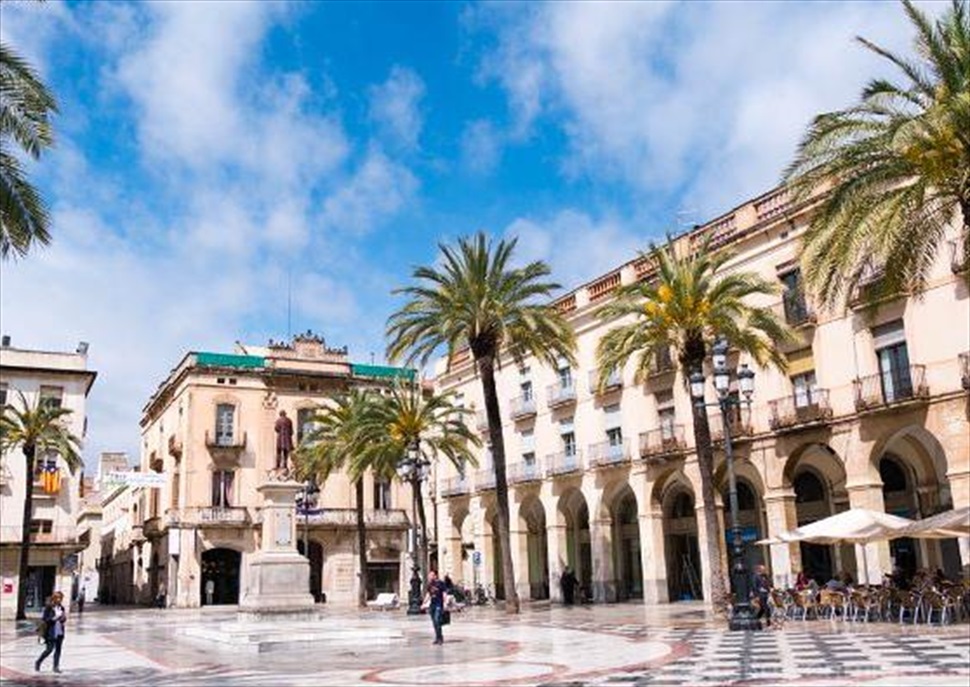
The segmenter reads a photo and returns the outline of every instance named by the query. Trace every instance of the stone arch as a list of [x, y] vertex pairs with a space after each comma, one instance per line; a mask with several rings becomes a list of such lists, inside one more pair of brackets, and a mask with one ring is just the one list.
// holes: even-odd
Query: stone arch
[[640, 555], [641, 544], [640, 540], [638, 503], [635, 491], [625, 482], [612, 492], [609, 504], [612, 538], [613, 571], [616, 579], [617, 599], [643, 598], [643, 574]]
[[[756, 565], [763, 564], [770, 567], [770, 558], [766, 549], [754, 543], [767, 537], [767, 516], [764, 499], [765, 488], [761, 473], [750, 460], [735, 460], [734, 467], [738, 493], [739, 509], [739, 524], [745, 544], [745, 562], [748, 570], [753, 570]], [[721, 501], [723, 509], [724, 540], [727, 554], [731, 553], [729, 486], [725, 461], [716, 470], [714, 476], [717, 494]]]
[[585, 494], [578, 487], [572, 487], [565, 490], [560, 496], [556, 505], [557, 520], [560, 519], [566, 530], [566, 550], [565, 557], [567, 564], [573, 571], [580, 585], [588, 594], [592, 587], [593, 566], [592, 561], [592, 546], [590, 530], [590, 511]]
[[519, 519], [520, 531], [525, 533], [524, 549], [529, 585], [529, 597], [533, 600], [549, 599], [548, 547], [545, 508], [536, 494], [530, 494], [523, 501], [519, 508]]
[[702, 571], [699, 545], [696, 509], [696, 493], [691, 482], [683, 472], [676, 471], [669, 474], [664, 480], [656, 482], [652, 491], [651, 498], [661, 510], [663, 522], [663, 540], [668, 598], [673, 601], [703, 598]]

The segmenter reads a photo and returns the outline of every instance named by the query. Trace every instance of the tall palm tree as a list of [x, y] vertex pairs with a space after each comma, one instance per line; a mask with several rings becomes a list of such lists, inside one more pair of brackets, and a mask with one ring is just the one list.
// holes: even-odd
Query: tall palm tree
[[39, 158], [41, 152], [53, 144], [52, 115], [57, 112], [57, 104], [53, 95], [29, 63], [25, 60], [8, 44], [0, 43], [0, 258], [7, 259], [11, 253], [22, 258], [36, 242], [45, 245], [50, 242], [48, 212], [40, 194], [28, 181], [19, 160], [12, 150], [14, 144], [25, 154], [35, 159]]
[[903, 74], [899, 83], [875, 78], [862, 90], [860, 102], [843, 110], [817, 115], [801, 141], [795, 159], [783, 174], [796, 198], [803, 199], [828, 184], [832, 184], [806, 232], [803, 268], [807, 283], [824, 305], [836, 305], [851, 297], [856, 285], [872, 276], [873, 271], [892, 265], [867, 292], [872, 301], [905, 290], [921, 291], [949, 227], [962, 217], [964, 265], [970, 255], [970, 97], [970, 8], [966, 0], [956, 0], [934, 21], [907, 0], [902, 4], [915, 32], [913, 58], [895, 54], [861, 37], [856, 38], [863, 46], [892, 63]]
[[546, 280], [551, 271], [545, 263], [537, 260], [517, 269], [511, 263], [517, 240], [502, 240], [495, 244], [480, 231], [476, 236], [460, 238], [456, 247], [440, 244], [441, 266], [416, 268], [412, 275], [417, 284], [394, 290], [408, 298], [407, 303], [389, 318], [386, 330], [389, 340], [388, 357], [424, 365], [444, 347], [449, 364], [457, 350], [467, 347], [471, 351], [482, 386], [496, 481], [497, 533], [502, 561], [507, 613], [519, 613], [510, 543], [509, 510], [504, 441], [495, 377], [501, 354], [506, 353], [518, 362], [529, 355], [555, 366], [560, 357], [574, 361], [575, 336], [565, 320], [547, 301], [559, 285]]
[[69, 430], [65, 421], [72, 411], [43, 402], [31, 406], [20, 393], [20, 408], [5, 404], [0, 415], [0, 454], [5, 454], [19, 447], [24, 457], [25, 494], [22, 524], [16, 620], [26, 619], [27, 578], [29, 566], [30, 532], [33, 515], [32, 506], [34, 483], [35, 458], [57, 455], [65, 462], [72, 475], [83, 463], [80, 454], [81, 441]]
[[300, 479], [312, 479], [322, 485], [331, 474], [346, 469], [348, 476], [355, 486], [355, 498], [359, 569], [358, 602], [361, 607], [367, 606], [366, 574], [367, 570], [366, 527], [364, 512], [364, 471], [354, 469], [354, 457], [363, 451], [368, 439], [360, 430], [368, 414], [372, 412], [373, 400], [365, 391], [353, 390], [347, 394], [337, 398], [333, 406], [323, 406], [312, 416], [311, 421], [313, 429], [307, 433], [295, 453], [295, 464], [297, 475]]
[[[778, 286], [751, 272], [724, 273], [723, 268], [732, 256], [726, 250], [712, 251], [708, 240], [693, 252], [678, 254], [678, 246], [671, 240], [662, 248], [651, 245], [649, 254], [655, 269], [653, 278], [623, 287], [614, 299], [599, 310], [596, 316], [605, 323], [624, 321], [608, 331], [598, 343], [596, 354], [601, 384], [605, 383], [611, 369], [622, 367], [629, 359], [634, 358], [637, 380], [645, 379], [658, 356], [675, 353], [685, 384], [693, 371], [701, 370], [710, 345], [719, 337], [725, 338], [732, 347], [749, 355], [761, 366], [772, 365], [784, 371], [787, 362], [777, 344], [797, 342], [796, 334], [769, 308], [751, 306], [746, 302], [749, 298], [777, 294]], [[693, 425], [707, 535], [707, 565], [712, 585], [712, 600], [716, 605], [727, 599], [724, 570], [721, 558], [713, 477], [714, 455], [706, 407], [693, 405]]]
[[[370, 439], [365, 450], [358, 454], [353, 464], [355, 470], [371, 470], [380, 478], [390, 480], [398, 476], [397, 469], [411, 447], [416, 446], [421, 459], [429, 463], [445, 458], [463, 472], [466, 464], [477, 465], [477, 461], [469, 446], [481, 446], [481, 440], [466, 426], [464, 418], [470, 412], [453, 404], [449, 395], [424, 395], [417, 384], [398, 384], [393, 387], [390, 395], [377, 397], [362, 430]], [[420, 495], [421, 479], [417, 472], [412, 471], [407, 478], [417, 506], [423, 549], [418, 557], [426, 573], [428, 569], [427, 552], [427, 523], [423, 500]]]

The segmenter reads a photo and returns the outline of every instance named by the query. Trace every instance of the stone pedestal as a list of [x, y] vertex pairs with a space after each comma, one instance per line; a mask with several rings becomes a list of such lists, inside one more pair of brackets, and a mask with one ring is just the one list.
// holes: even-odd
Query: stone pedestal
[[261, 542], [260, 548], [251, 559], [249, 567], [249, 585], [240, 601], [239, 609], [240, 617], [247, 620], [273, 618], [283, 615], [314, 615], [314, 600], [309, 591], [309, 560], [297, 552], [296, 540], [295, 496], [303, 487], [299, 482], [287, 481], [270, 481], [257, 488], [263, 498]]

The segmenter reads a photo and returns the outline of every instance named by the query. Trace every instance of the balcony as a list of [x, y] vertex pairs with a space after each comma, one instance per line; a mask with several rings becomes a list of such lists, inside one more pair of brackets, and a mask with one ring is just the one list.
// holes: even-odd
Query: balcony
[[533, 461], [529, 463], [522, 462], [509, 466], [507, 478], [509, 483], [514, 484], [519, 484], [540, 481], [543, 479], [543, 475], [537, 463]]
[[[316, 526], [325, 526], [345, 528], [357, 528], [357, 513], [355, 508], [327, 508], [318, 512], [307, 515], [297, 514], [297, 525], [301, 526], [305, 523]], [[410, 525], [406, 512], [401, 509], [390, 509], [386, 510], [365, 510], [365, 528], [404, 528]]]
[[970, 241], [970, 236], [964, 234], [958, 239], [949, 240], [951, 255], [951, 270], [953, 274], [960, 274], [968, 269], [968, 241]]
[[575, 387], [571, 382], [567, 385], [563, 385], [561, 381], [547, 387], [547, 404], [550, 409], [557, 408], [576, 403], [576, 394]]
[[[736, 413], [731, 413], [729, 419], [729, 428], [731, 437], [733, 442], [738, 442], [748, 440], [753, 436], [753, 429], [750, 420], [749, 413], [741, 412]], [[723, 420], [720, 412], [716, 411], [708, 414], [711, 438], [713, 443], [723, 443], [725, 438]]]
[[686, 449], [685, 429], [683, 425], [677, 424], [641, 433], [639, 437], [640, 457], [649, 462], [665, 462], [667, 458], [683, 453]]
[[231, 437], [223, 435], [216, 435], [214, 438], [207, 429], [205, 433], [205, 442], [206, 446], [214, 460], [225, 463], [238, 463], [241, 454], [245, 451], [247, 442], [247, 435], [244, 431], [239, 437], [235, 435]]
[[676, 368], [669, 349], [666, 349], [662, 352], [654, 355], [651, 361], [648, 373], [648, 379], [652, 379], [674, 373]]
[[796, 394], [769, 401], [769, 407], [770, 413], [769, 424], [772, 430], [778, 431], [807, 426], [813, 426], [828, 422], [832, 417], [832, 410], [829, 401], [829, 393], [827, 389], [815, 389], [803, 394]]
[[248, 508], [242, 507], [223, 507], [213, 506], [211, 507], [192, 507], [176, 510], [172, 510], [168, 512], [169, 525], [175, 525], [201, 527], [239, 527], [251, 524]]
[[[58, 548], [68, 550], [73, 550], [79, 547], [78, 531], [76, 526], [54, 526], [47, 532], [31, 532], [30, 537], [31, 544], [47, 548]], [[0, 527], [0, 544], [4, 545], [19, 544], [22, 539], [22, 531], [19, 525], [5, 525]]]
[[534, 396], [530, 395], [522, 395], [511, 400], [510, 407], [510, 419], [517, 421], [530, 418], [536, 416], [536, 404]]
[[803, 289], [800, 286], [794, 289], [785, 291], [783, 295], [782, 304], [783, 315], [786, 322], [793, 327], [810, 326], [816, 324], [817, 317], [813, 307], [808, 303]]
[[849, 304], [852, 309], [862, 309], [874, 303], [885, 300], [891, 296], [883, 282], [885, 277], [885, 267], [868, 267], [864, 268], [850, 294]]
[[967, 352], [959, 354], [959, 362], [962, 386], [965, 390], [970, 391], [970, 352]]
[[470, 494], [470, 484], [465, 476], [454, 476], [443, 481], [440, 491], [441, 496], [445, 498]]
[[181, 458], [183, 449], [182, 442], [174, 434], [169, 436], [168, 441], [168, 453], [178, 460]]
[[582, 463], [581, 452], [577, 451], [571, 453], [562, 452], [546, 455], [547, 475], [552, 477], [569, 475], [580, 472], [582, 468]]
[[589, 463], [590, 467], [610, 467], [624, 464], [629, 462], [630, 458], [630, 453], [626, 441], [615, 443], [607, 441], [589, 445]]
[[612, 370], [602, 386], [599, 385], [599, 371], [591, 371], [589, 374], [589, 386], [591, 393], [598, 395], [610, 393], [621, 389], [623, 384], [621, 375], [619, 370]]
[[475, 485], [476, 491], [481, 491], [494, 490], [496, 486], [496, 479], [493, 467], [488, 469], [480, 470], [476, 472], [475, 481]]
[[148, 539], [155, 539], [159, 537], [164, 533], [165, 527], [165, 521], [160, 517], [157, 516], [146, 519], [143, 524], [143, 534]]
[[925, 400], [929, 398], [929, 389], [925, 379], [925, 365], [912, 365], [906, 368], [892, 369], [884, 373], [859, 378], [853, 381], [855, 396], [855, 407], [858, 412], [865, 412], [902, 403]]

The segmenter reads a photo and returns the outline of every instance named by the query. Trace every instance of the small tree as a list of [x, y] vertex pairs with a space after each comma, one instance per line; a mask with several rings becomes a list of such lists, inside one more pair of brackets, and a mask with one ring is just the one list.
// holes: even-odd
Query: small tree
[[0, 418], [0, 453], [6, 454], [19, 447], [24, 457], [25, 494], [22, 524], [16, 620], [26, 619], [26, 603], [31, 527], [33, 517], [32, 506], [35, 462], [38, 456], [57, 455], [65, 461], [72, 475], [84, 464], [80, 456], [80, 439], [70, 432], [65, 421], [72, 411], [40, 401], [31, 407], [21, 392], [19, 409], [11, 405], [4, 406]]

